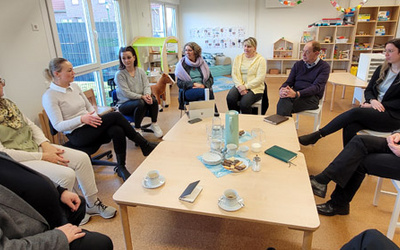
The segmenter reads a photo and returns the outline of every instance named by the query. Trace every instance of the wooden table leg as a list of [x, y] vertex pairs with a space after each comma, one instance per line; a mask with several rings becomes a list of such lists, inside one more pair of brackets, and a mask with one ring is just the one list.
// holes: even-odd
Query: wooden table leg
[[303, 241], [302, 250], [310, 250], [312, 245], [313, 232], [311, 231], [304, 231]]
[[128, 250], [133, 250], [131, 235], [129, 221], [128, 210], [126, 205], [119, 205], [121, 218], [122, 225], [124, 236], [126, 248]]
[[333, 109], [333, 105], [335, 93], [336, 86], [333, 82], [332, 84], [332, 93], [331, 100], [330, 111], [334, 110]]

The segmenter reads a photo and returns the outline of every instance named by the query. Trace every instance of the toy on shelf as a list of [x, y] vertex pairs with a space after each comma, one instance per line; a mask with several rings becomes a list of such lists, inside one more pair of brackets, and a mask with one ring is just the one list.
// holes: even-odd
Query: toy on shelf
[[371, 15], [369, 14], [358, 14], [358, 22], [366, 22], [370, 21]]
[[378, 14], [378, 21], [386, 21], [390, 20], [389, 15], [390, 17], [389, 13], [391, 12], [387, 11], [379, 11]]
[[314, 35], [309, 31], [303, 31], [303, 35], [301, 39], [301, 43], [306, 43], [310, 41], [314, 40]]
[[322, 58], [323, 60], [326, 59], [327, 53], [327, 48], [321, 48], [319, 56], [321, 60]]
[[353, 25], [355, 24], [354, 19], [354, 12], [350, 12], [346, 14], [345, 14], [343, 18], [343, 25]]
[[293, 52], [293, 43], [287, 40], [283, 37], [282, 38], [275, 42], [274, 45], [274, 50], [273, 54], [274, 58], [292, 58]]
[[308, 28], [311, 28], [313, 26], [339, 26], [343, 25], [343, 20], [340, 18], [322, 18], [320, 22], [316, 22], [309, 25], [308, 24]]
[[349, 59], [350, 50], [349, 52], [349, 50], [345, 50], [343, 51], [339, 51], [339, 59]]
[[343, 36], [340, 36], [336, 38], [336, 43], [347, 43], [348, 40], [349, 39]]
[[332, 41], [332, 37], [330, 36], [325, 36], [324, 41], [324, 43], [331, 43]]
[[386, 26], [377, 26], [375, 31], [375, 35], [377, 36], [381, 36], [386, 34], [385, 27]]

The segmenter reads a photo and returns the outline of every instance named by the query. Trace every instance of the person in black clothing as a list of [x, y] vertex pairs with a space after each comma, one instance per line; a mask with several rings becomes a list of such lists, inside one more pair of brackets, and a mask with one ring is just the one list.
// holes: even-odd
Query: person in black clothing
[[0, 152], [0, 249], [83, 249], [101, 249], [108, 250], [113, 249], [113, 244], [109, 237], [99, 233], [83, 230], [77, 226], [83, 218], [85, 214], [85, 200], [76, 194], [56, 185], [49, 179], [43, 175], [13, 160], [7, 154]]
[[317, 205], [318, 213], [326, 216], [341, 215], [345, 215], [349, 214], [349, 205], [361, 184], [366, 174], [379, 176], [380, 177], [400, 180], [400, 133], [396, 132], [386, 138], [364, 135], [357, 135], [349, 142], [334, 160], [330, 163], [328, 167], [319, 174], [315, 176], [311, 175], [310, 177], [313, 193], [324, 199], [327, 191], [327, 185], [330, 181], [334, 181], [336, 185], [335, 189], [331, 195], [331, 199], [326, 203]]

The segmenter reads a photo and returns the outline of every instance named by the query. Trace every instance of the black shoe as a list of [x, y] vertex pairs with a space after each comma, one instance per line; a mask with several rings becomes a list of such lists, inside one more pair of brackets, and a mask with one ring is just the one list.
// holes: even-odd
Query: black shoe
[[114, 170], [117, 174], [118, 176], [122, 178], [124, 182], [130, 177], [130, 173], [128, 171], [125, 166], [124, 166], [119, 165], [115, 167]]
[[348, 215], [349, 213], [349, 204], [348, 204], [344, 206], [339, 206], [333, 205], [331, 201], [325, 202], [327, 203], [317, 205], [317, 210], [319, 214], [327, 216], [342, 215]]
[[154, 149], [158, 144], [159, 143], [149, 142], [144, 146], [142, 148], [142, 152], [144, 156], [148, 156]]
[[321, 138], [322, 138], [320, 131], [317, 131], [310, 134], [301, 136], [298, 138], [301, 145], [308, 146], [306, 145], [314, 144]]
[[327, 184], [322, 184], [320, 183], [315, 180], [315, 176], [311, 175], [310, 176], [310, 180], [312, 188], [314, 195], [319, 196], [317, 197], [325, 198], [327, 190]]

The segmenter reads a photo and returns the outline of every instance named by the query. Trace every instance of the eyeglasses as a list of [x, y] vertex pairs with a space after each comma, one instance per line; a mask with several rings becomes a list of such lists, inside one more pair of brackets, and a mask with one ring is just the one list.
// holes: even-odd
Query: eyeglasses
[[5, 79], [0, 78], [0, 83], [4, 88], [5, 85], [5, 81], [6, 83]]
[[313, 52], [315, 51], [306, 50], [305, 52], [303, 49], [302, 53], [308, 55], [312, 53]]
[[392, 49], [388, 49], [383, 52], [387, 53], [393, 53], [395, 51]]

